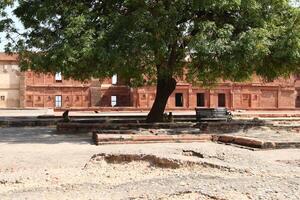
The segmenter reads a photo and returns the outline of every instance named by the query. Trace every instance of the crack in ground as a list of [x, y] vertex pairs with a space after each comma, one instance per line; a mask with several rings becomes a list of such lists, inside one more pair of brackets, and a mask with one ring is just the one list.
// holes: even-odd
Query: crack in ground
[[181, 150], [183, 151], [183, 155], [186, 156], [192, 156], [202, 158], [204, 158], [204, 155], [198, 152], [191, 150]]
[[[225, 200], [227, 199], [220, 198], [216, 196], [212, 195], [210, 195], [206, 193], [200, 191], [196, 191], [186, 190], [188, 191], [183, 191], [176, 193], [174, 193], [167, 196], [171, 198], [174, 197], [179, 197], [183, 195], [190, 194], [196, 194], [194, 193], [201, 195], [205, 197], [207, 197], [213, 200]], [[158, 198], [160, 199], [164, 199], [164, 197], [162, 198]]]
[[[223, 161], [225, 160], [224, 156], [226, 155], [223, 152], [222, 155], [218, 156], [212, 156], [208, 155], [204, 156], [205, 155], [197, 151], [191, 150], [181, 150], [183, 151], [183, 155], [186, 156], [191, 156], [201, 158], [210, 158], [217, 159]], [[222, 156], [224, 157], [220, 157], [221, 156]]]

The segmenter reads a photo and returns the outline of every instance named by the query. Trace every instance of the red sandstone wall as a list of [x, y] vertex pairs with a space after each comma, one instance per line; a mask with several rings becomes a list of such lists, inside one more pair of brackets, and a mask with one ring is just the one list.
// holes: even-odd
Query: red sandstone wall
[[55, 107], [55, 96], [62, 96], [62, 107], [90, 107], [90, 94], [89, 83], [82, 83], [77, 81], [71, 80], [62, 79], [62, 81], [56, 81], [54, 74], [49, 74], [35, 73], [28, 71], [30, 72], [25, 72], [25, 83], [26, 87], [25, 92], [25, 107], [48, 107], [52, 108]]
[[[232, 109], [291, 109], [295, 108], [296, 97], [296, 93], [294, 89], [289, 87], [285, 88], [278, 87], [274, 86], [242, 86], [234, 85], [236, 86], [221, 85], [215, 88], [211, 89], [206, 89], [198, 87], [193, 87], [190, 85], [179, 85], [170, 97], [167, 104], [167, 109], [194, 109], [197, 105], [197, 93], [205, 93], [205, 107], [213, 108], [218, 107], [218, 93], [225, 93], [226, 107]], [[155, 96], [155, 87], [144, 87], [136, 90], [135, 93], [135, 103], [136, 107], [143, 108], [149, 108], [152, 106]], [[183, 93], [183, 107], [175, 107], [175, 93]], [[299, 94], [300, 96], [300, 89]]]
[[[55, 107], [55, 95], [62, 95], [62, 107], [89, 107], [94, 106], [111, 107], [111, 96], [117, 96], [117, 107], [130, 106], [147, 109], [151, 108], [155, 98], [155, 87], [141, 87], [136, 89], [132, 89], [124, 85], [118, 80], [118, 85], [111, 85], [111, 79], [106, 79], [97, 85], [92, 85], [92, 82], [86, 83], [82, 83], [72, 80], [64, 80], [57, 82], [52, 74], [38, 74], [31, 72], [26, 72], [26, 93], [25, 97], [26, 101], [26, 107]], [[270, 83], [265, 83], [258, 77], [254, 76], [252, 81], [241, 83], [234, 83], [227, 81], [222, 83], [217, 87], [208, 89], [199, 87], [193, 87], [192, 85], [179, 81], [175, 91], [170, 97], [167, 104], [167, 109], [194, 109], [197, 105], [197, 93], [205, 93], [205, 107], [218, 107], [218, 94], [222, 93], [225, 94], [226, 107], [232, 109], [293, 109], [296, 105], [297, 94], [296, 90], [300, 90], [300, 79], [296, 79], [292, 77], [288, 79], [280, 79]], [[175, 93], [182, 93], [183, 97], [183, 107], [175, 107]]]

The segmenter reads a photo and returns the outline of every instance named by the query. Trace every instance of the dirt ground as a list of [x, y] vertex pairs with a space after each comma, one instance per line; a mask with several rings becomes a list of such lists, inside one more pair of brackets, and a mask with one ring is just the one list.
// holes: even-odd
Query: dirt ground
[[237, 147], [209, 142], [184, 144], [180, 143], [169, 144], [118, 145], [96, 146], [91, 143], [90, 135], [57, 135], [54, 128], [1, 128], [0, 133], [0, 199], [134, 199], [226, 199], [230, 200], [235, 199], [239, 200], [246, 199], [300, 199], [300, 149], [294, 149], [259, 151], [254, 151]]

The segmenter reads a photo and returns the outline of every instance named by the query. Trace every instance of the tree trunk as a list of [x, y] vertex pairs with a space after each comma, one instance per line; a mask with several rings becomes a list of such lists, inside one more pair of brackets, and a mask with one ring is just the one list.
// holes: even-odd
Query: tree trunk
[[163, 116], [166, 105], [169, 97], [175, 89], [176, 87], [176, 81], [174, 78], [170, 77], [160, 77], [162, 78], [158, 78], [157, 82], [156, 95], [154, 103], [147, 117], [147, 122], [163, 122]]

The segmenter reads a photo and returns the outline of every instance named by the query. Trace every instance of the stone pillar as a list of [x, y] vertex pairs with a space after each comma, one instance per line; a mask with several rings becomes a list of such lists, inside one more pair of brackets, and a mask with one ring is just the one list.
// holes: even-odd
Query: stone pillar
[[25, 99], [26, 95], [26, 72], [20, 72], [20, 81], [19, 92], [20, 108], [25, 108], [26, 106], [26, 102], [25, 104], [26, 98]]
[[192, 86], [193, 85], [189, 84], [187, 98], [187, 108], [191, 108], [191, 104], [192, 105], [194, 104], [191, 102], [193, 99], [193, 95]]
[[214, 108], [215, 107], [214, 104], [214, 94], [215, 96], [214, 92], [215, 93], [213, 90], [209, 90], [209, 108]]
[[278, 86], [277, 95], [277, 100], [276, 105], [277, 103], [277, 108], [280, 108], [279, 101], [280, 103], [281, 92], [281, 88], [282, 87]]
[[91, 98], [90, 99], [91, 107], [96, 107], [100, 106], [101, 96], [101, 88], [99, 87], [90, 87], [90, 94]]
[[138, 106], [138, 99], [137, 88], [132, 89], [134, 88], [131, 89], [132, 95], [132, 106], [135, 108], [139, 107]]
[[230, 93], [231, 96], [230, 109], [233, 109], [234, 107], [234, 86], [231, 86]]

